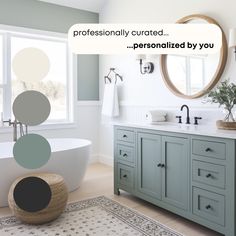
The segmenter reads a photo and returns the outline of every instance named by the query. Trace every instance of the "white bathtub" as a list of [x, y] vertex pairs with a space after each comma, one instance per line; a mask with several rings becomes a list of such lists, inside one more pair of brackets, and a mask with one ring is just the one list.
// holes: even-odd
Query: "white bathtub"
[[90, 153], [91, 142], [89, 140], [79, 139], [71, 139], [68, 138], [64, 139], [48, 139], [51, 147], [52, 152], [51, 157], [47, 164], [39, 169], [31, 170], [26, 169], [17, 164], [13, 157], [13, 142], [6, 142], [0, 143], [0, 208], [8, 205], [7, 201], [7, 197], [9, 189], [12, 183], [16, 178], [25, 174], [31, 173], [44, 172], [51, 172], [59, 174], [64, 177], [65, 181], [70, 192], [76, 190], [80, 185], [82, 181], [88, 164]]

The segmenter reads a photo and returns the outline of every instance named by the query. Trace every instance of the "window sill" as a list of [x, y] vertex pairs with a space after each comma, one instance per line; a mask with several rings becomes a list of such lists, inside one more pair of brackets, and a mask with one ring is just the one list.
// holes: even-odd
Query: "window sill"
[[[56, 123], [52, 124], [44, 124], [36, 126], [33, 126], [29, 127], [29, 132], [36, 131], [50, 130], [65, 129], [73, 129], [77, 127], [76, 123]], [[0, 133], [9, 133], [13, 132], [13, 127], [1, 126], [0, 127]]]
[[101, 101], [97, 100], [99, 101], [95, 100], [90, 100], [92, 101], [86, 100], [88, 101], [77, 101], [77, 106], [101, 106], [102, 105]]

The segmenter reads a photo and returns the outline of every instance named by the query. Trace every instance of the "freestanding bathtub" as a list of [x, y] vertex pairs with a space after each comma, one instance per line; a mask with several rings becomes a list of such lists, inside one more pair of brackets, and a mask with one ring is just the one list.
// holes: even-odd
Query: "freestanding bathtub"
[[13, 150], [14, 142], [6, 142], [0, 143], [0, 207], [8, 206], [7, 198], [9, 189], [11, 185], [16, 178], [21, 176], [25, 174], [41, 172], [49, 172], [56, 173], [64, 177], [66, 183], [68, 188], [69, 192], [76, 190], [80, 185], [83, 179], [88, 164], [90, 153], [91, 141], [83, 139], [73, 139], [68, 138], [64, 139], [48, 139], [50, 144], [52, 153], [50, 159], [46, 165], [38, 169], [33, 170], [29, 170], [24, 168], [17, 164], [17, 163], [13, 157]]

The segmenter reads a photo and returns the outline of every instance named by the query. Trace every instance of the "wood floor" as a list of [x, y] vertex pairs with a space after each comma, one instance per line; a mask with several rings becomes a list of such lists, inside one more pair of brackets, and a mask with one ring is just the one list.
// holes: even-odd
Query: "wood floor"
[[[69, 201], [72, 202], [88, 198], [97, 196], [104, 195], [144, 214], [175, 230], [187, 236], [221, 236], [221, 235], [204, 227], [189, 221], [183, 218], [171, 213], [137, 198], [125, 192], [121, 191], [121, 195], [117, 196], [113, 194], [113, 171], [111, 167], [101, 164], [93, 164], [89, 166], [89, 167], [82, 185], [77, 191], [70, 193], [69, 197]], [[0, 208], [0, 216], [4, 216], [11, 214], [9, 208]]]

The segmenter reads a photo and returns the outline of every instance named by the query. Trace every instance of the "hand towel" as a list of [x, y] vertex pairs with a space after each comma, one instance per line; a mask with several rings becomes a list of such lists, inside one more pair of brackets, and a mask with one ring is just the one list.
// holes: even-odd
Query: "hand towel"
[[118, 98], [117, 85], [113, 83], [108, 83], [110, 84], [105, 84], [103, 100], [102, 111], [102, 115], [110, 117], [114, 117], [119, 116], [119, 105]]
[[166, 121], [167, 116], [167, 112], [166, 111], [156, 110], [150, 110], [146, 115], [146, 119], [151, 122], [159, 122]]

